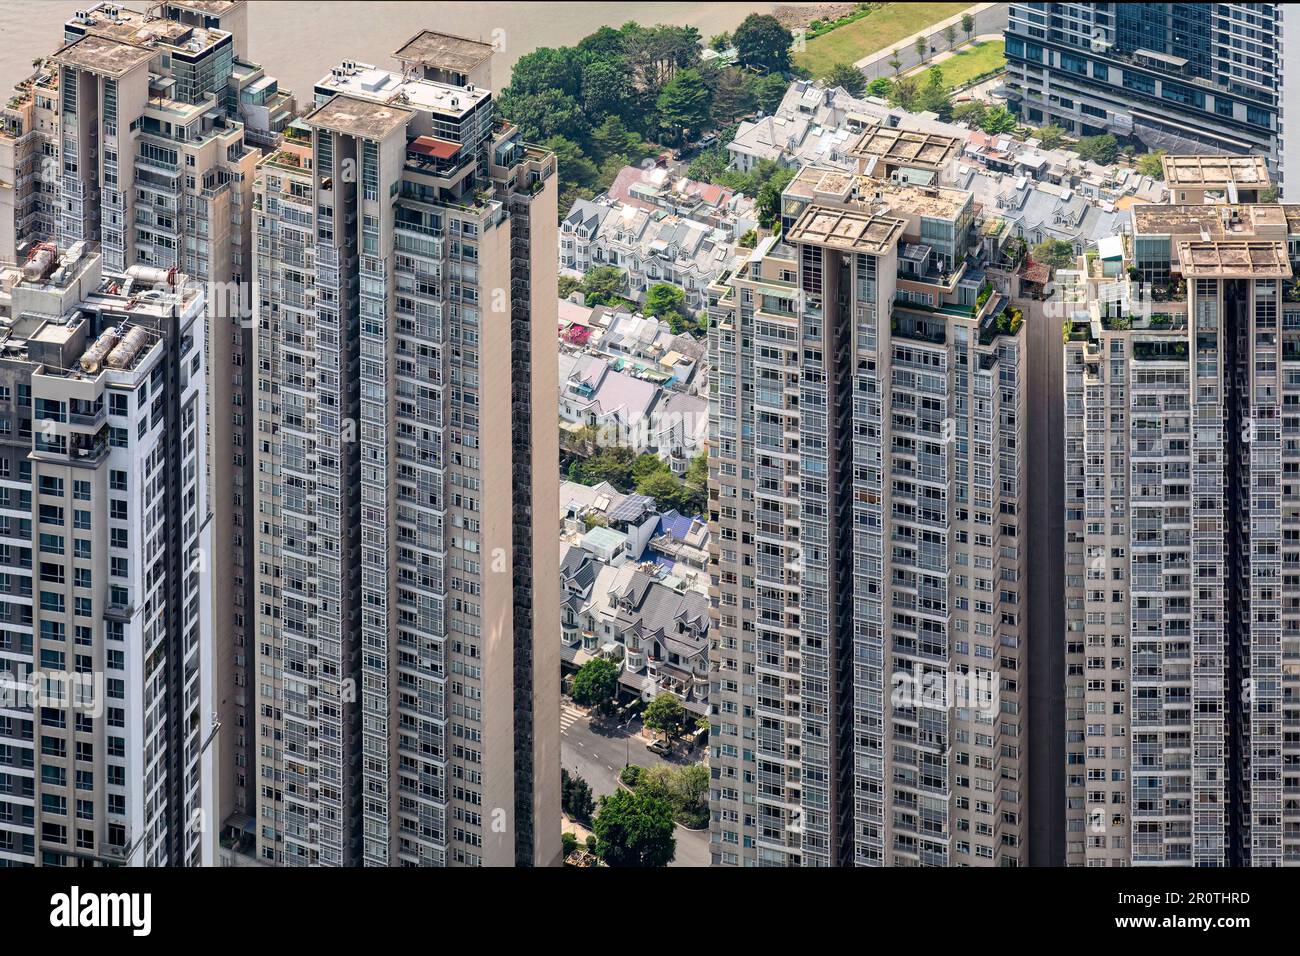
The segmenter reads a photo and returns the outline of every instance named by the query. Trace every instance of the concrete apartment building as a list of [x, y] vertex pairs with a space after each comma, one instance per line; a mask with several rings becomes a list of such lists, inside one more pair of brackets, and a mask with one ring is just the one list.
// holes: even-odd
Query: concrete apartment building
[[246, 523], [252, 477], [245, 421], [251, 401], [249, 304], [252, 182], [260, 146], [273, 144], [293, 112], [293, 99], [247, 57], [246, 4], [241, 0], [177, 0], [138, 12], [104, 1], [79, 12], [63, 26], [63, 46], [42, 61], [0, 116], [0, 261], [23, 263], [44, 240], [63, 250], [83, 241], [98, 244], [106, 271], [120, 272], [134, 264], [180, 269], [207, 289], [207, 390], [208, 498], [213, 512], [210, 586], [214, 589], [214, 669], [222, 681], [216, 704], [227, 732], [215, 747], [221, 788], [213, 827], [250, 825], [254, 808], [250, 765], [246, 627], [253, 541]]
[[1065, 323], [1066, 731], [1067, 864], [1074, 865], [1276, 866], [1300, 863], [1300, 633], [1300, 520], [1295, 482], [1300, 469], [1300, 294], [1300, 206], [1261, 203], [1270, 182], [1263, 157], [1165, 156], [1169, 202], [1132, 208], [1132, 235], [1082, 262], [1074, 283], [1079, 290]]
[[220, 683], [213, 669], [213, 605], [201, 556], [212, 552], [206, 481], [204, 300], [202, 288], [176, 273], [134, 266], [126, 275], [105, 276], [96, 247], [80, 242], [60, 258], [47, 246], [22, 270], [0, 271], [0, 670], [0, 866], [212, 865], [216, 855], [217, 752], [212, 749]]
[[1011, 3], [1005, 36], [1010, 99], [1026, 124], [1056, 123], [1075, 136], [1100, 135], [1135, 136], [1152, 149], [1165, 148], [1172, 152], [1264, 154], [1285, 197], [1287, 184], [1300, 183], [1300, 143], [1295, 142], [1300, 121], [1300, 6], [1286, 3]]
[[782, 235], [768, 238], [710, 290], [711, 429], [710, 506], [715, 607], [710, 755], [713, 863], [724, 865], [1026, 865], [1023, 698], [1028, 659], [1023, 643], [1027, 572], [1023, 536], [1026, 399], [1022, 321], [965, 260], [975, 238], [971, 196], [954, 189], [905, 184], [912, 177], [944, 182], [961, 148], [952, 138], [868, 126], [850, 148], [856, 171], [804, 168], [783, 194]]
[[552, 410], [557, 392], [556, 185], [554, 156], [520, 142], [517, 129], [493, 116], [489, 45], [426, 31], [397, 50], [398, 72], [345, 61], [315, 84], [315, 107], [258, 167], [255, 188], [257, 306], [256, 363], [258, 786], [257, 857], [286, 865], [550, 865], [559, 862], [559, 695], [558, 439]]

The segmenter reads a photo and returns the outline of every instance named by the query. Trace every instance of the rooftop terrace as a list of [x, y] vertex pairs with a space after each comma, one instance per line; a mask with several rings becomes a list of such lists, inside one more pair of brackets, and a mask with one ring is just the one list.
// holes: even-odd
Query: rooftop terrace
[[868, 213], [826, 207], [813, 204], [805, 211], [790, 229], [788, 240], [793, 243], [808, 243], [849, 251], [881, 255], [895, 247], [905, 225], [902, 220], [877, 216]]
[[354, 136], [380, 141], [396, 129], [404, 127], [414, 114], [411, 110], [345, 95], [337, 95], [304, 118], [313, 126]]
[[59, 49], [52, 58], [56, 62], [75, 69], [84, 70], [112, 78], [119, 78], [153, 59], [155, 52], [149, 48], [95, 34], [89, 34]]
[[1265, 158], [1258, 155], [1235, 156], [1163, 155], [1162, 160], [1165, 181], [1171, 188], [1182, 187], [1223, 187], [1230, 183], [1253, 188], [1263, 188], [1271, 184]]
[[1178, 253], [1183, 276], [1187, 278], [1239, 277], [1244, 278], [1289, 278], [1292, 274], [1285, 241], [1250, 240], [1186, 241], [1178, 243]]
[[467, 74], [491, 58], [495, 50], [491, 44], [457, 36], [424, 29], [409, 40], [392, 55], [401, 62], [417, 62], [454, 72]]
[[850, 155], [861, 158], [878, 157], [886, 164], [933, 170], [941, 169], [960, 154], [965, 143], [953, 137], [907, 130], [881, 125], [866, 128], [849, 151]]

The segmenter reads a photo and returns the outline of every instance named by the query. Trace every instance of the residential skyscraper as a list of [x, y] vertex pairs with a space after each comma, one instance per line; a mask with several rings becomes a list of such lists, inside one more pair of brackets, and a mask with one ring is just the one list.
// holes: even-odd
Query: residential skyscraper
[[245, 422], [252, 395], [246, 368], [251, 351], [250, 306], [252, 181], [260, 145], [274, 144], [293, 111], [293, 99], [246, 57], [246, 6], [243, 0], [180, 0], [153, 5], [144, 13], [104, 1], [79, 12], [63, 26], [63, 46], [43, 61], [0, 116], [0, 260], [22, 264], [44, 240], [64, 251], [83, 241], [97, 245], [107, 272], [119, 273], [136, 264], [179, 269], [205, 288], [208, 328], [205, 336], [207, 483], [212, 515], [208, 583], [214, 590], [214, 671], [222, 682], [214, 703], [225, 731], [213, 745], [221, 788], [213, 828], [252, 817], [254, 794], [249, 776], [248, 650], [245, 645], [252, 539], [245, 522], [251, 495], [251, 465]]
[[782, 195], [781, 236], [766, 238], [710, 291], [710, 361], [716, 372], [711, 398], [710, 509], [716, 606], [710, 745], [713, 862], [726, 865], [1021, 865], [1027, 862], [1022, 681], [1029, 663], [1024, 644], [1025, 380], [1023, 319], [967, 259], [973, 243], [974, 203], [968, 193], [944, 187], [961, 147], [951, 138], [872, 126], [851, 146], [856, 172], [804, 167]]
[[558, 437], [551, 409], [557, 396], [555, 156], [520, 142], [518, 130], [493, 116], [489, 45], [425, 30], [397, 50], [398, 72], [349, 61], [331, 70], [314, 88], [315, 107], [259, 166], [255, 190], [257, 262], [257, 567], [259, 859], [287, 865], [549, 865], [559, 861], [559, 696]]
[[1009, 92], [1026, 124], [1055, 123], [1077, 137], [1108, 133], [1139, 138], [1151, 148], [1165, 148], [1172, 152], [1258, 153], [1266, 156], [1283, 191], [1300, 188], [1300, 86], [1300, 60], [1294, 49], [1300, 42], [1300, 6], [1283, 3], [1011, 3], [1006, 34]]
[[213, 607], [202, 555], [212, 553], [206, 481], [204, 302], [202, 288], [174, 272], [135, 266], [124, 275], [101, 275], [101, 257], [92, 244], [78, 243], [62, 257], [46, 246], [21, 270], [4, 270], [0, 291], [0, 561], [4, 568], [0, 616], [0, 866], [209, 865], [215, 862], [218, 800], [214, 740], [220, 683], [212, 668]]
[[1169, 203], [1134, 206], [1131, 232], [1067, 275], [1077, 291], [1065, 322], [1066, 691], [1067, 862], [1073, 865], [1275, 866], [1300, 863], [1300, 642], [1300, 511], [1295, 483], [1300, 466], [1300, 317], [1300, 206], [1261, 203], [1270, 182], [1263, 157], [1165, 156]]

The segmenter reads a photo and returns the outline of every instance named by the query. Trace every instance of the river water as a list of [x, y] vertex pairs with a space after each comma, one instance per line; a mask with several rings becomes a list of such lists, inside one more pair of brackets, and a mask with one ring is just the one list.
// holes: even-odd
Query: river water
[[[395, 66], [390, 54], [421, 29], [429, 28], [500, 44], [494, 63], [494, 89], [507, 86], [510, 68], [519, 57], [539, 47], [571, 45], [603, 25], [618, 26], [632, 19], [647, 26], [659, 23], [696, 26], [704, 38], [733, 29], [750, 12], [768, 12], [779, 4], [770, 2], [566, 2], [302, 2], [298, 0], [251, 0], [249, 14], [250, 56], [297, 96], [302, 107], [314, 82], [345, 58], [387, 67]], [[62, 23], [94, 0], [0, 0], [0, 95], [30, 74], [32, 59], [54, 52], [61, 43]], [[146, 0], [126, 0], [122, 6], [143, 10]]]

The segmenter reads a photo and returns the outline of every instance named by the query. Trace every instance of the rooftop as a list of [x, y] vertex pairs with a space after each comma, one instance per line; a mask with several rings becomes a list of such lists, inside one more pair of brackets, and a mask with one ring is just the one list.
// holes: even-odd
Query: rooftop
[[849, 151], [850, 155], [863, 158], [875, 156], [887, 164], [935, 170], [942, 168], [959, 155], [964, 144], [957, 138], [930, 133], [913, 131], [881, 125], [875, 125], [865, 129]]
[[813, 204], [805, 211], [790, 229], [788, 240], [793, 243], [803, 242], [851, 251], [881, 255], [894, 248], [905, 226], [902, 220], [849, 210], [830, 208]]
[[395, 130], [404, 127], [414, 114], [411, 110], [345, 95], [337, 95], [304, 118], [313, 126], [350, 135], [376, 140], [383, 139]]
[[491, 44], [454, 35], [424, 29], [409, 40], [392, 55], [400, 61], [409, 62], [413, 61], [459, 73], [469, 73], [492, 57], [494, 49]]
[[1290, 278], [1292, 274], [1285, 241], [1248, 239], [1213, 241], [1198, 240], [1179, 242], [1178, 253], [1185, 278], [1210, 277]]
[[1165, 181], [1171, 187], [1192, 187], [1197, 186], [1220, 187], [1233, 183], [1242, 186], [1262, 188], [1270, 184], [1266, 158], [1258, 155], [1239, 156], [1235, 155], [1211, 156], [1185, 155], [1163, 155], [1162, 160]]
[[73, 68], [85, 70], [113, 78], [119, 78], [153, 59], [155, 52], [148, 48], [94, 34], [89, 34], [61, 48], [52, 58], [56, 62]]
[[316, 90], [346, 95], [361, 99], [408, 106], [454, 116], [463, 116], [491, 95], [490, 90], [478, 88], [470, 89], [421, 78], [408, 78], [399, 73], [349, 61], [333, 69], [315, 84]]

